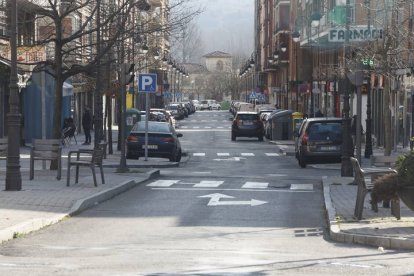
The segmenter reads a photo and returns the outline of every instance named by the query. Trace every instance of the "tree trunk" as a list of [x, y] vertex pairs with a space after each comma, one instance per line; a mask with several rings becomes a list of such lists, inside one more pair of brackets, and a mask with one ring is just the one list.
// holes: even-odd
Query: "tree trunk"
[[392, 137], [391, 120], [390, 99], [390, 94], [391, 96], [390, 89], [391, 89], [390, 84], [390, 80], [391, 79], [387, 78], [384, 89], [383, 113], [384, 123], [384, 155], [388, 157], [391, 153], [392, 145]]

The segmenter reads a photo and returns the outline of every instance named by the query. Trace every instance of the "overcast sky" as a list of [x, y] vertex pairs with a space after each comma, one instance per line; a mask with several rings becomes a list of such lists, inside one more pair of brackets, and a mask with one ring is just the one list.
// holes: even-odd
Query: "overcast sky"
[[204, 12], [200, 15], [196, 21], [200, 29], [202, 38], [204, 42], [204, 48], [207, 53], [215, 51], [223, 51], [231, 54], [235, 54], [239, 52], [249, 55], [253, 50], [254, 15], [254, 0], [194, 0], [192, 1], [204, 8]]

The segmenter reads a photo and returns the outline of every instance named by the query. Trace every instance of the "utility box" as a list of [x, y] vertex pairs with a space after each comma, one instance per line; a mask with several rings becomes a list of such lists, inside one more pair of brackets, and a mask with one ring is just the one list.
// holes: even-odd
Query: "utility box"
[[141, 120], [141, 114], [140, 110], [132, 108], [130, 108], [126, 110], [125, 119], [126, 120], [125, 125], [125, 130], [124, 134], [127, 138], [131, 130], [135, 123]]
[[289, 140], [292, 138], [293, 134], [293, 126], [292, 113], [294, 113], [290, 110], [284, 110], [280, 112], [279, 112], [272, 117], [272, 140]]
[[292, 114], [293, 124], [293, 131], [299, 131], [299, 129], [303, 120], [303, 113], [299, 112], [295, 112]]

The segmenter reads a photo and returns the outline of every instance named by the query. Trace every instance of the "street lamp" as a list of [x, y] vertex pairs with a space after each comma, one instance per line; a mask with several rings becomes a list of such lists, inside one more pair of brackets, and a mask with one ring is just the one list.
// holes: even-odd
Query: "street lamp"
[[10, 68], [10, 93], [9, 100], [10, 110], [7, 115], [8, 123], [8, 145], [6, 171], [5, 188], [6, 191], [17, 191], [21, 190], [21, 186], [20, 157], [20, 127], [21, 115], [19, 111], [18, 79], [17, 72], [17, 1], [11, 1], [11, 5], [10, 10], [11, 14], [10, 19], [11, 26], [10, 35], [11, 61]]
[[296, 31], [292, 33], [292, 38], [295, 43], [295, 63], [296, 67], [295, 72], [296, 93], [296, 111], [299, 111], [299, 92], [298, 73], [298, 50], [300, 39], [300, 33], [297, 31]]
[[[286, 69], [286, 81], [287, 79], [286, 87], [286, 91], [287, 105], [287, 109], [289, 109], [289, 57], [286, 62], [287, 62]], [[279, 46], [281, 51], [284, 53], [288, 52], [287, 51], [287, 44], [284, 42], [282, 42]]]

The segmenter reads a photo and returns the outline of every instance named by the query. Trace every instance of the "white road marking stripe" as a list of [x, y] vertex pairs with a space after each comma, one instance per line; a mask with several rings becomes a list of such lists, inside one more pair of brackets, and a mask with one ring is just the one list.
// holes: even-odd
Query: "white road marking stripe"
[[267, 188], [269, 183], [265, 182], [245, 182], [245, 184], [241, 187], [243, 188], [260, 189], [265, 189]]
[[216, 127], [219, 129], [223, 129], [225, 127]]
[[290, 189], [291, 190], [313, 190], [313, 184], [291, 184]]
[[266, 156], [280, 156], [280, 154], [278, 153], [265, 153]]
[[225, 182], [223, 181], [199, 181], [201, 182], [193, 186], [193, 187], [197, 188], [195, 187], [204, 188], [215, 188], [219, 186]]
[[213, 127], [203, 127], [206, 129], [211, 129]]
[[217, 153], [217, 156], [230, 156], [230, 154], [228, 153]]
[[193, 156], [205, 156], [205, 153], [193, 153]]
[[174, 184], [178, 183], [181, 180], [158, 180], [156, 181], [151, 183], [146, 186], [153, 187], [169, 187], [173, 185]]
[[241, 153], [241, 156], [255, 156], [255, 154], [253, 153]]
[[194, 127], [194, 129], [199, 129], [201, 127], [196, 126], [198, 127]]
[[249, 192], [253, 191], [258, 192], [264, 192], [268, 193], [270, 192], [291, 193], [293, 192], [298, 193], [311, 193], [315, 191], [305, 190], [297, 190], [277, 189], [273, 189], [275, 190], [269, 189], [242, 189], [222, 188], [183, 188], [167, 187], [161, 188], [163, 187], [155, 187], [154, 190], [177, 190], [198, 191], [232, 191]]

